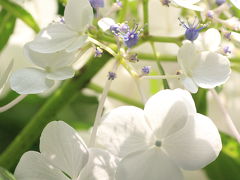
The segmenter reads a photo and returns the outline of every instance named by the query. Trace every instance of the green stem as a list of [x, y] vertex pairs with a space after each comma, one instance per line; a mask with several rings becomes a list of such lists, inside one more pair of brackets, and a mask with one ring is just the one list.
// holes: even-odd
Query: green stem
[[149, 33], [149, 14], [148, 7], [149, 9], [148, 4], [149, 3], [148, 0], [143, 0], [143, 14], [144, 28], [144, 34], [146, 37]]
[[121, 1], [122, 3], [122, 9], [120, 11], [119, 15], [118, 22], [121, 23], [126, 20], [126, 18], [128, 7], [128, 0], [123, 0]]
[[142, 60], [152, 61], [156, 61], [171, 62], [176, 62], [177, 60], [177, 58], [175, 56], [163, 55], [157, 57], [157, 58], [152, 54], [148, 53], [150, 54], [146, 53], [136, 53], [138, 54], [138, 58]]
[[[127, 97], [112, 91], [109, 91], [108, 96], [112, 98], [127, 104], [130, 105], [136, 106], [140, 108], [142, 108], [145, 106], [142, 103], [137, 101], [133, 99], [131, 99]], [[86, 87], [98, 93], [102, 93], [103, 92], [103, 88], [97, 85], [98, 84], [91, 83]]]
[[179, 46], [181, 46], [182, 42], [183, 39], [184, 41], [184, 37], [183, 36], [175, 37], [171, 37], [155, 36], [148, 36], [144, 38], [146, 42], [147, 41], [154, 42], [170, 43], [174, 43], [178, 45]]
[[37, 141], [43, 129], [50, 121], [54, 120], [55, 115], [70, 101], [73, 96], [86, 86], [92, 78], [105, 64], [109, 60], [111, 56], [108, 54], [104, 54], [102, 57], [95, 60], [92, 57], [84, 67], [80, 69], [79, 73], [73, 78], [65, 82], [61, 88], [57, 90], [41, 108], [38, 112], [25, 127], [20, 133], [0, 156], [0, 166], [10, 169], [14, 167], [19, 160], [23, 153], [30, 149]]

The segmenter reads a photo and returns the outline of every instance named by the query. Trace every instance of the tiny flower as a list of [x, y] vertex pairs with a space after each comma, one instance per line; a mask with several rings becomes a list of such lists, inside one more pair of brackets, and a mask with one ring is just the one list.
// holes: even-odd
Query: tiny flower
[[101, 48], [97, 47], [95, 49], [95, 53], [94, 57], [101, 57], [103, 53], [103, 50]]
[[43, 29], [38, 35], [28, 46], [33, 50], [42, 53], [52, 53], [63, 50], [70, 52], [74, 51], [82, 47], [85, 43], [87, 39], [87, 35], [85, 33], [86, 30], [91, 23], [93, 19], [93, 10], [90, 4], [89, 0], [68, 0], [64, 13], [64, 23], [58, 22], [60, 23], [54, 23], [50, 24], [47, 28]]
[[34, 94], [41, 93], [51, 88], [56, 80], [64, 80], [73, 77], [75, 72], [72, 68], [72, 63], [76, 60], [75, 53], [68, 53], [64, 51], [60, 51], [55, 53], [42, 53], [36, 52], [30, 49], [27, 43], [24, 48], [25, 54], [29, 60], [39, 67], [32, 67], [20, 69], [13, 73], [10, 78], [10, 85], [11, 89], [12, 89], [20, 94]]
[[188, 40], [192, 41], [192, 42], [198, 38], [199, 34], [199, 32], [203, 29], [207, 27], [205, 26], [199, 27], [199, 23], [197, 21], [196, 23], [196, 18], [192, 24], [186, 24], [182, 21], [181, 21], [179, 17], [180, 24], [181, 23], [180, 25], [184, 27], [186, 29], [185, 34], [185, 38]]
[[227, 1], [225, 0], [216, 0], [216, 4], [220, 6], [221, 5]]
[[122, 2], [120, 0], [116, 0], [117, 5], [120, 7], [122, 7]]
[[142, 73], [145, 75], [149, 74], [150, 72], [150, 70], [151, 66], [144, 66], [142, 69]]
[[125, 45], [129, 48], [130, 48], [136, 45], [139, 39], [139, 32], [136, 31], [136, 29], [134, 29], [128, 32], [124, 35], [123, 36], [123, 40]]
[[191, 170], [196, 170], [204, 167], [213, 161], [217, 158], [222, 147], [221, 139], [218, 131], [212, 120], [207, 117], [196, 112], [196, 107], [190, 93], [184, 90], [177, 89], [175, 90], [163, 90], [149, 98], [145, 105], [144, 110], [131, 106], [124, 106], [114, 109], [104, 116], [102, 123], [99, 127], [98, 131], [97, 142], [108, 149], [112, 153], [122, 158], [117, 168], [116, 176], [116, 180], [155, 180], [159, 179], [164, 180], [182, 180], [183, 178], [180, 169]]
[[231, 33], [233, 32], [226, 32], [228, 33], [224, 33], [224, 37], [228, 40], [231, 40]]
[[228, 58], [220, 54], [215, 52], [207, 51], [199, 52], [197, 46], [190, 42], [186, 42], [180, 49], [178, 53], [177, 59], [182, 71], [181, 79], [185, 88], [193, 93], [197, 93], [199, 87], [210, 89], [223, 84], [227, 81], [229, 77], [231, 72], [230, 65]]
[[117, 165], [118, 161], [113, 155], [106, 151], [96, 148], [88, 148], [82, 139], [76, 131], [71, 127], [67, 124], [62, 121], [53, 121], [46, 126], [43, 131], [40, 140], [40, 153], [35, 151], [28, 151], [21, 157], [20, 161], [17, 166], [14, 174], [17, 180], [79, 180], [110, 180], [114, 179], [115, 170]]
[[103, 8], [104, 6], [104, 0], [89, 0], [90, 3], [92, 7], [96, 9], [99, 8]]
[[116, 73], [112, 72], [108, 72], [108, 80], [114, 80], [116, 77]]

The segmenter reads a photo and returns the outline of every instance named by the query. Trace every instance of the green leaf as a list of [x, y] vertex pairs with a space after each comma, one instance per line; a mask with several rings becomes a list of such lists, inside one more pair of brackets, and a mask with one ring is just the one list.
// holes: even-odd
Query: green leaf
[[3, 168], [1, 166], [0, 169], [0, 180], [16, 180], [14, 176], [9, 172]]
[[14, 16], [10, 13], [8, 12], [4, 9], [2, 9], [0, 13], [0, 52], [1, 52], [7, 43], [9, 39], [9, 38], [13, 32], [14, 30], [16, 20], [15, 16]]
[[225, 134], [221, 133], [223, 147], [222, 151], [219, 156], [218, 159], [211, 164], [206, 167], [205, 170], [210, 180], [239, 180], [240, 178], [240, 145], [236, 140], [229, 136]]
[[40, 30], [39, 26], [38, 25], [30, 13], [23, 8], [17, 4], [8, 0], [0, 0], [0, 5], [6, 10], [14, 16], [21, 19], [24, 22], [36, 32], [39, 32]]

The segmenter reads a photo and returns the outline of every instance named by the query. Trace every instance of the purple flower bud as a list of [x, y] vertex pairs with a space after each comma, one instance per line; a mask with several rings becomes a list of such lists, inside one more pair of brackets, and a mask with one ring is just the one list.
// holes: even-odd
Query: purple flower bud
[[150, 68], [152, 67], [148, 66], [144, 66], [142, 69], [142, 73], [146, 75], [150, 73]]
[[169, 7], [169, 4], [172, 2], [169, 0], [161, 0], [162, 5], [165, 6]]
[[227, 46], [223, 48], [224, 53], [226, 54], [230, 53], [228, 54], [231, 54], [231, 51], [229, 46]]
[[115, 24], [110, 26], [110, 30], [113, 34], [118, 35], [119, 31], [120, 33], [120, 28], [118, 24]]
[[181, 21], [179, 17], [180, 24], [181, 23], [180, 25], [184, 27], [186, 29], [185, 34], [185, 38], [193, 42], [193, 41], [197, 39], [199, 35], [199, 33], [202, 29], [206, 28], [206, 26], [198, 27], [199, 25], [199, 23], [195, 23], [196, 21], [196, 17], [193, 23], [192, 24], [188, 23], [187, 22], [187, 26], [183, 21]]
[[89, 0], [90, 3], [92, 7], [96, 9], [97, 8], [103, 8], [104, 6], [104, 0]]
[[231, 40], [231, 32], [228, 32], [224, 34], [224, 37], [229, 40]]
[[220, 6], [221, 5], [227, 1], [225, 0], [216, 0], [216, 4]]
[[103, 50], [101, 48], [97, 47], [96, 46], [95, 53], [94, 57], [101, 57], [103, 53]]
[[116, 73], [112, 72], [108, 72], [108, 80], [114, 80], [116, 77]]

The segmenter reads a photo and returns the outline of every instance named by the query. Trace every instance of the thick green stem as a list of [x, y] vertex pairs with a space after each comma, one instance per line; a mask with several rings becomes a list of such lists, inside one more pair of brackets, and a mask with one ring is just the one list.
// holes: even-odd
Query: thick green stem
[[104, 65], [110, 58], [110, 55], [106, 54], [96, 60], [95, 61], [92, 57], [89, 61], [84, 67], [80, 69], [79, 73], [72, 79], [65, 82], [61, 88], [55, 92], [53, 96], [44, 104], [38, 112], [31, 120], [14, 140], [0, 156], [0, 165], [8, 169], [12, 169], [16, 164], [19, 160], [23, 153], [30, 149], [33, 145], [38, 139], [43, 129], [50, 121], [54, 120], [55, 115], [69, 102], [71, 98], [88, 84], [92, 78]]
[[136, 53], [138, 54], [138, 58], [142, 60], [158, 61], [167, 62], [176, 62], [177, 60], [176, 56], [162, 55], [157, 57], [157, 58], [152, 54], [148, 53], [150, 54], [146, 53]]
[[[133, 99], [131, 99], [128, 97], [126, 97], [122, 95], [112, 91], [109, 91], [108, 96], [109, 97], [110, 97], [116, 100], [120, 101], [129, 105], [138, 106], [136, 107], [142, 108], [145, 106], [140, 102], [137, 101]], [[86, 87], [98, 93], [102, 93], [103, 89], [103, 88], [93, 83], [91, 83]]]
[[174, 43], [178, 45], [179, 46], [181, 46], [182, 42], [183, 39], [184, 41], [184, 37], [183, 36], [175, 37], [171, 37], [155, 36], [147, 36], [146, 38], [145, 36], [145, 41], [155, 42], [168, 43]]
[[148, 7], [149, 9], [148, 4], [149, 3], [148, 0], [143, 0], [143, 14], [144, 28], [144, 35], [146, 35], [146, 37], [149, 33], [149, 14]]

